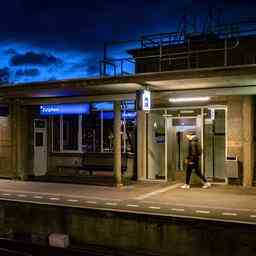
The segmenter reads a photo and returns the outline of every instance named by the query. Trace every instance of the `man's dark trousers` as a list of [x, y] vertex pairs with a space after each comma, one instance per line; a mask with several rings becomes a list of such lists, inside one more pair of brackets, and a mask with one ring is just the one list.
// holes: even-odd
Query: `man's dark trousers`
[[199, 166], [197, 161], [193, 163], [189, 163], [187, 166], [186, 175], [186, 184], [189, 185], [190, 181], [191, 174], [193, 170], [194, 168], [195, 170], [195, 172], [199, 178], [203, 180], [204, 182], [208, 182], [207, 181], [203, 175], [201, 173], [199, 169]]

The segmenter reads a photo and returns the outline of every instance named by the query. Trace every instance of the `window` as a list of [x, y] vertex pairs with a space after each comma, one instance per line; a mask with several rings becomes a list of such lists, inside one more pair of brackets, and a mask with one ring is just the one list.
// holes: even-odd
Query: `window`
[[82, 146], [83, 152], [101, 152], [101, 118], [98, 114], [98, 112], [93, 112], [93, 110], [90, 114], [86, 115], [82, 115]]
[[52, 119], [52, 128], [53, 148], [52, 146], [53, 151], [58, 152], [60, 151], [60, 116], [54, 116]]
[[102, 111], [102, 115], [101, 113], [103, 120], [102, 118], [103, 132], [103, 152], [111, 152], [113, 151], [114, 135], [114, 130], [113, 132], [114, 126], [114, 118], [113, 120], [114, 115], [112, 111]]
[[78, 150], [79, 148], [78, 142], [79, 124], [79, 116], [77, 115], [64, 115], [63, 118], [63, 150]]
[[135, 136], [136, 129], [136, 125], [135, 120], [137, 119], [127, 119], [123, 121], [122, 130], [124, 131], [123, 133], [122, 148], [122, 152], [129, 152], [133, 153], [135, 152], [135, 148], [134, 150], [136, 135]]
[[79, 144], [80, 132], [80, 115], [62, 115], [58, 116], [53, 116], [52, 119], [52, 151], [55, 152], [79, 152], [80, 150]]
[[[90, 112], [85, 114], [69, 114], [52, 116], [52, 152], [113, 152], [114, 132], [113, 133], [114, 119], [114, 113], [111, 104], [103, 104], [104, 110], [102, 110], [102, 105], [100, 101], [99, 104], [92, 104]], [[134, 152], [136, 112], [134, 110], [134, 101], [128, 101], [122, 104], [122, 116], [120, 133], [121, 133], [122, 152]], [[94, 105], [99, 108], [93, 107]]]

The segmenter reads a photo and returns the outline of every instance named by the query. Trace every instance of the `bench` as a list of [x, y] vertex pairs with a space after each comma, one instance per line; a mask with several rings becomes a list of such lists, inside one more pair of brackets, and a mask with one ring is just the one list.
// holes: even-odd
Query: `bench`
[[[87, 154], [83, 154], [82, 164], [80, 165], [57, 165], [56, 167], [59, 173], [60, 173], [65, 169], [71, 169], [79, 171], [84, 171], [89, 173], [89, 175], [93, 175], [93, 172], [102, 171], [111, 172], [114, 170], [113, 161], [110, 162], [112, 163], [98, 163], [94, 164], [90, 163], [87, 163], [88, 159], [86, 158]], [[121, 165], [121, 169], [122, 175], [127, 169], [127, 160], [125, 155], [124, 157], [122, 157]]]
[[[98, 164], [96, 165], [82, 165], [78, 166], [64, 165], [57, 165], [58, 172], [60, 173], [65, 169], [71, 169], [79, 171], [84, 171], [89, 173], [89, 175], [93, 175], [93, 172], [98, 171], [112, 171], [114, 170], [114, 166], [112, 165], [102, 165]], [[127, 170], [127, 166], [122, 166], [121, 168], [121, 172], [123, 173]]]

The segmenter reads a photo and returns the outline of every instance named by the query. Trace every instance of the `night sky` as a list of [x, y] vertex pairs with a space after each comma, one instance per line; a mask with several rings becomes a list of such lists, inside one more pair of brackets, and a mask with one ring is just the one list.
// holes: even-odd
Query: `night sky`
[[[143, 0], [130, 0], [126, 1], [106, 0], [96, 0], [92, 1], [80, 0], [10, 0], [1, 2], [0, 29], [0, 82], [18, 83], [36, 81], [88, 77], [97, 76], [99, 72], [99, 61], [103, 55], [103, 41], [131, 39], [137, 39], [143, 34], [176, 31], [181, 16], [184, 8], [188, 8], [195, 14], [199, 15], [199, 24], [203, 20], [202, 16], [207, 13], [209, 6], [216, 7], [221, 10], [223, 22], [236, 21], [256, 17], [256, 0], [250, 0], [239, 1], [235, 0], [210, 1], [204, 0], [195, 1], [189, 0]], [[116, 58], [121, 56], [122, 48], [115, 48], [112, 53]]]

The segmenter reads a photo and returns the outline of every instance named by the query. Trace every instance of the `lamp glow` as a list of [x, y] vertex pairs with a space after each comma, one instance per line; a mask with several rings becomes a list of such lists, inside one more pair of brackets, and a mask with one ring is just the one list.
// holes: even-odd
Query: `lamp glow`
[[180, 114], [192, 114], [196, 111], [192, 110], [182, 110], [181, 109]]
[[210, 97], [187, 97], [185, 98], [170, 98], [169, 101], [173, 103], [186, 102], [198, 102], [209, 101], [210, 99]]

